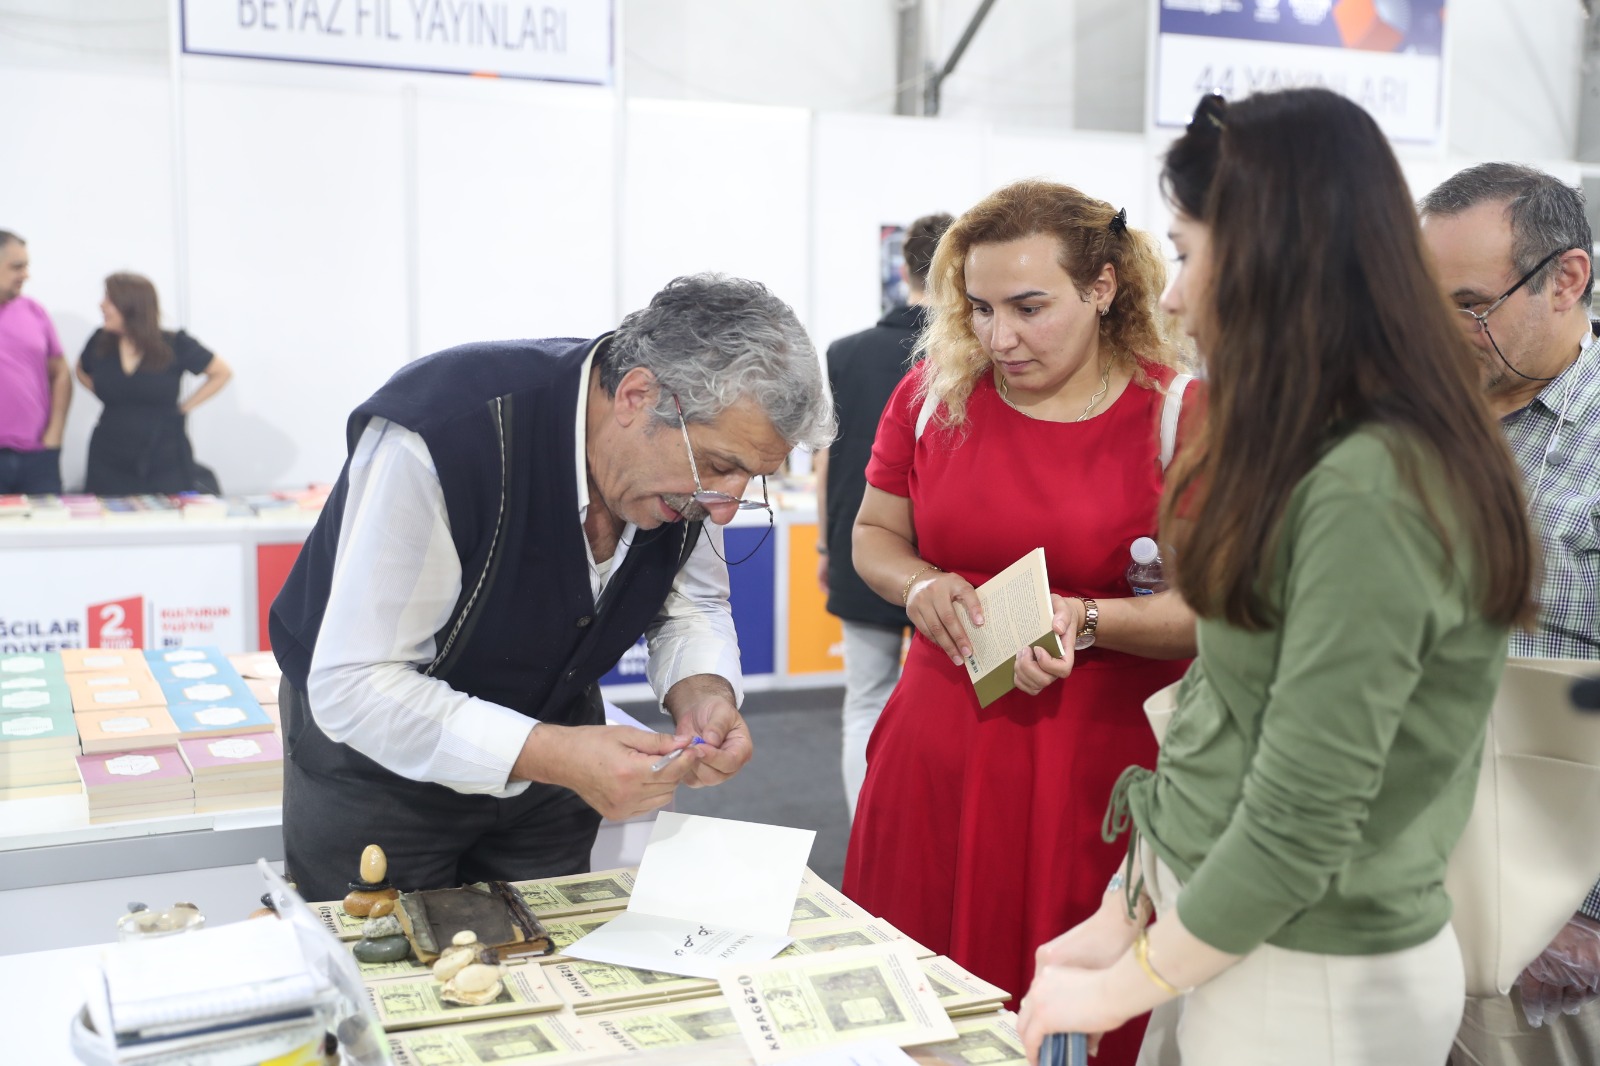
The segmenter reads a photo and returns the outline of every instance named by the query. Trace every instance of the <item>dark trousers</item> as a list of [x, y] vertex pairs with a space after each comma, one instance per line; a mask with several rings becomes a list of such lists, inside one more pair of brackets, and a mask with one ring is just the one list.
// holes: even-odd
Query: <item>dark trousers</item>
[[60, 448], [36, 451], [21, 451], [0, 447], [0, 494], [60, 494], [62, 490], [60, 471]]
[[304, 694], [285, 679], [279, 688], [286, 743], [283, 825], [287, 877], [307, 901], [340, 900], [359, 875], [359, 859], [366, 844], [380, 844], [389, 859], [389, 881], [403, 891], [450, 887], [481, 880], [523, 880], [587, 872], [601, 816], [567, 788], [533, 783], [519, 796], [506, 799], [460, 793], [436, 784], [415, 782], [383, 771], [354, 773], [336, 765], [339, 747], [315, 726]]

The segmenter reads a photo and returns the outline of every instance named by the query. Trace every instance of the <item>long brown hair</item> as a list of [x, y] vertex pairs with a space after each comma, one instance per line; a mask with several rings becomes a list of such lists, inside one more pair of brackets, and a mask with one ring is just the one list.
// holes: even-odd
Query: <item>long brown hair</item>
[[940, 239], [928, 279], [930, 318], [916, 349], [930, 364], [922, 389], [940, 398], [949, 417], [942, 415], [940, 425], [962, 426], [967, 402], [976, 383], [991, 370], [990, 360], [972, 328], [964, 270], [967, 254], [974, 245], [1009, 242], [1037, 235], [1053, 236], [1059, 244], [1058, 262], [1081, 294], [1086, 294], [1106, 263], [1113, 265], [1118, 286], [1108, 313], [1099, 322], [1099, 337], [1114, 362], [1127, 367], [1141, 386], [1149, 385], [1137, 359], [1172, 366], [1178, 357], [1166, 338], [1157, 305], [1166, 278], [1158, 244], [1146, 233], [1126, 226], [1125, 217], [1107, 202], [1090, 197], [1070, 186], [1038, 180], [1022, 180], [993, 192], [958, 218]]
[[[1448, 552], [1451, 538], [1436, 502], [1446, 505], [1470, 553], [1475, 593], [1485, 617], [1503, 624], [1529, 620], [1535, 562], [1519, 477], [1501, 433], [1486, 409], [1469, 347], [1428, 267], [1418, 224], [1399, 165], [1378, 126], [1357, 104], [1323, 89], [1258, 94], [1230, 106], [1210, 97], [1165, 158], [1162, 186], [1173, 208], [1210, 227], [1211, 290], [1201, 311], [1210, 409], [1199, 444], [1176, 464], [1162, 504], [1162, 528], [1174, 546], [1176, 586], [1199, 614], [1257, 630], [1276, 623], [1263, 597], [1262, 571], [1270, 565], [1290, 494], [1329, 447], [1359, 423], [1383, 426], [1405, 484], [1414, 490]], [[1423, 466], [1444, 483], [1442, 497], [1423, 484]]]
[[[159, 304], [155, 287], [146, 277], [120, 271], [105, 278], [105, 296], [123, 318], [123, 333], [132, 343], [141, 356], [139, 371], [162, 371], [172, 364], [174, 356], [161, 331]], [[116, 357], [118, 350], [117, 335], [102, 333], [95, 354], [98, 358]]]

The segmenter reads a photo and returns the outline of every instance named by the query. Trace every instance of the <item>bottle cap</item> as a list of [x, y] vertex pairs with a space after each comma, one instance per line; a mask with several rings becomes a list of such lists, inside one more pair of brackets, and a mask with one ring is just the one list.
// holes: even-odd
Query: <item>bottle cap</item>
[[1159, 557], [1159, 549], [1157, 543], [1150, 537], [1140, 537], [1133, 541], [1131, 548], [1131, 554], [1134, 561], [1140, 564], [1148, 564], [1156, 561]]

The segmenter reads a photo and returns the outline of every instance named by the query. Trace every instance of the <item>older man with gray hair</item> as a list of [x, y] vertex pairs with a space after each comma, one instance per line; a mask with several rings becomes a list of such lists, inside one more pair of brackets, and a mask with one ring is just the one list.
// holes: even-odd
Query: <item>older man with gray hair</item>
[[[1500, 162], [1467, 168], [1442, 183], [1419, 202], [1423, 234], [1447, 298], [1454, 304], [1478, 356], [1485, 399], [1500, 421], [1521, 472], [1531, 516], [1543, 546], [1538, 625], [1511, 635], [1511, 655], [1600, 660], [1600, 415], [1600, 340], [1589, 322], [1593, 288], [1592, 238], [1582, 193], [1550, 175], [1524, 165]], [[1543, 954], [1522, 973], [1509, 999], [1469, 1000], [1451, 1061], [1454, 1066], [1600, 1066], [1600, 890], [1597, 884]]]
[[[469, 344], [412, 362], [354, 411], [347, 428], [350, 458], [270, 615], [272, 646], [285, 674], [280, 695], [286, 744], [284, 830], [287, 871], [308, 898], [341, 897], [366, 843], [385, 847], [392, 883], [407, 890], [584, 872], [601, 815], [622, 818], [665, 806], [678, 785], [718, 785], [739, 771], [754, 751], [740, 708], [740, 670], [721, 527], [740, 509], [770, 509], [764, 484], [795, 445], [826, 446], [833, 425], [816, 352], [790, 307], [755, 282], [702, 274], [676, 279], [604, 337]], [[643, 632], [649, 637], [649, 680], [676, 726], [674, 735], [605, 726], [596, 681]]]

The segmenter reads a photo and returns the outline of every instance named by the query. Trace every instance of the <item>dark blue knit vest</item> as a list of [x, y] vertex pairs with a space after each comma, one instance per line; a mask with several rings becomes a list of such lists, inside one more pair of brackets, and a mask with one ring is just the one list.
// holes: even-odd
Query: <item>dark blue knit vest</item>
[[[449, 622], [436, 636], [437, 657], [427, 671], [456, 690], [549, 722], [578, 724], [588, 721], [595, 704], [585, 694], [636, 640], [662, 608], [676, 574], [699, 533], [697, 525], [672, 524], [636, 532], [620, 568], [610, 578], [597, 605], [591, 592], [575, 484], [574, 425], [583, 360], [595, 341], [567, 338], [465, 345], [408, 364], [351, 415], [346, 431], [351, 450], [371, 418], [382, 417], [421, 435], [437, 468], [462, 575], [462, 594]], [[326, 604], [348, 486], [348, 462], [270, 612], [271, 645], [287, 679], [303, 691]], [[318, 756], [319, 770], [375, 771], [378, 765], [341, 744], [337, 766]]]

